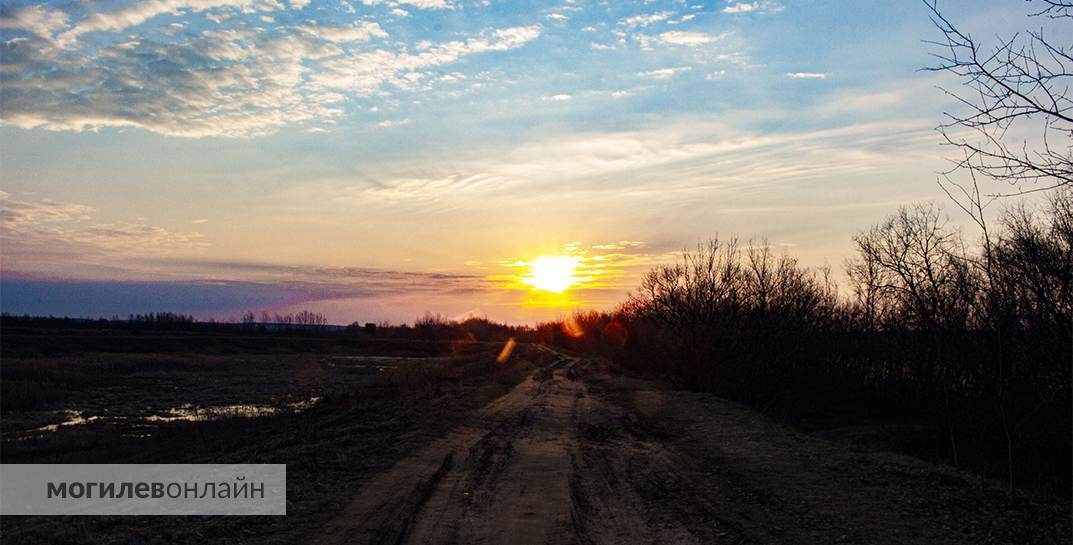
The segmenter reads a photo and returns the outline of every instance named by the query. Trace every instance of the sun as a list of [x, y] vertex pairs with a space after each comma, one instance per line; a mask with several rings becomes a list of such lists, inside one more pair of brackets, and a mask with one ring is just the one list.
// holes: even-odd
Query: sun
[[529, 263], [530, 271], [524, 282], [529, 285], [535, 290], [545, 291], [553, 293], [562, 293], [579, 281], [575, 276], [575, 271], [579, 264], [578, 257], [560, 256], [542, 256]]

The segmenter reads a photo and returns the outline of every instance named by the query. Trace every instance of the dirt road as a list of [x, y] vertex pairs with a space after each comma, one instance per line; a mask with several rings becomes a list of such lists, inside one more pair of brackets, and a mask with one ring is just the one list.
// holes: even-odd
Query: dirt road
[[1068, 505], [1023, 504], [1008, 508], [997, 490], [965, 474], [897, 455], [857, 452], [783, 428], [746, 408], [709, 396], [667, 390], [649, 382], [622, 378], [603, 371], [600, 364], [560, 353], [555, 361], [479, 411], [470, 421], [367, 481], [340, 514], [308, 541], [317, 544], [456, 544], [843, 543], [1069, 543]]

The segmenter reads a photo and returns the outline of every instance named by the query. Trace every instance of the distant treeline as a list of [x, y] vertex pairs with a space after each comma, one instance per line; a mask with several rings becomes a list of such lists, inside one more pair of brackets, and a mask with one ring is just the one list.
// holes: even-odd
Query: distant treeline
[[936, 439], [949, 462], [1007, 479], [1011, 487], [1022, 485], [1069, 496], [1071, 460], [1071, 368], [1073, 364], [1073, 199], [1069, 192], [1059, 192], [1040, 210], [1017, 205], [1004, 213], [997, 228], [984, 233], [977, 244], [968, 244], [933, 205], [906, 206], [883, 222], [855, 236], [856, 256], [845, 264], [849, 293], [840, 294], [827, 269], [808, 270], [789, 254], [775, 255], [767, 243], [717, 239], [684, 254], [677, 263], [656, 267], [644, 277], [638, 290], [613, 312], [579, 314], [562, 323], [543, 324], [538, 328], [543, 339], [573, 348], [598, 352], [631, 369], [672, 373], [688, 388], [711, 391], [785, 414], [816, 407], [842, 407], [904, 420], [934, 423], [943, 436]]
[[382, 322], [355, 322], [346, 326], [328, 324], [324, 314], [308, 311], [284, 315], [247, 311], [237, 320], [219, 321], [212, 319], [201, 322], [190, 315], [168, 312], [132, 314], [124, 318], [118, 316], [97, 319], [0, 314], [0, 325], [6, 332], [18, 327], [100, 328], [132, 330], [161, 330], [214, 332], [254, 332], [270, 334], [276, 332], [312, 334], [331, 334], [336, 333], [402, 339], [452, 341], [487, 341], [504, 342], [510, 338], [532, 338], [533, 329], [525, 326], [510, 326], [481, 318], [473, 317], [460, 321], [452, 320], [437, 314], [427, 314], [416, 319], [413, 325]]
[[3, 314], [0, 319], [5, 326], [19, 325], [77, 327], [103, 327], [123, 329], [161, 330], [222, 331], [245, 330], [285, 330], [328, 331], [343, 330], [343, 327], [330, 325], [322, 314], [305, 311], [294, 314], [289, 314], [285, 316], [275, 315], [278, 320], [261, 322], [245, 320], [245, 314], [242, 321], [218, 320], [212, 319], [200, 321], [191, 315], [169, 312], [160, 312], [140, 314], [131, 314], [126, 317], [96, 318], [45, 317], [39, 316]]
[[[402, 338], [449, 341], [483, 341], [504, 342], [512, 338], [530, 338], [534, 330], [526, 326], [512, 326], [492, 321], [485, 318], [471, 317], [460, 321], [447, 318], [438, 314], [427, 314], [415, 320], [413, 326], [405, 325], [394, 325], [384, 322], [374, 325], [379, 336]], [[373, 324], [366, 324], [362, 326], [368, 331]], [[350, 327], [357, 327], [356, 323]]]

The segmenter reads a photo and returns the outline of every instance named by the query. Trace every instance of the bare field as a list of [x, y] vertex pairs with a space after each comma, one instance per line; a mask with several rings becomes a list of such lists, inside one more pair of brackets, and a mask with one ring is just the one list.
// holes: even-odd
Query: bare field
[[6, 517], [2, 529], [4, 543], [184, 543], [439, 544], [856, 543], [860, 544], [1069, 543], [1069, 503], [1023, 500], [1009, 506], [997, 485], [963, 473], [905, 456], [854, 449], [788, 429], [742, 406], [712, 396], [676, 390], [661, 382], [632, 377], [600, 360], [523, 342], [505, 364], [496, 361], [502, 343], [298, 341], [287, 348], [226, 354], [201, 341], [162, 353], [81, 352], [5, 355], [0, 373], [5, 400], [2, 425], [3, 462], [288, 463], [288, 516], [282, 517]]

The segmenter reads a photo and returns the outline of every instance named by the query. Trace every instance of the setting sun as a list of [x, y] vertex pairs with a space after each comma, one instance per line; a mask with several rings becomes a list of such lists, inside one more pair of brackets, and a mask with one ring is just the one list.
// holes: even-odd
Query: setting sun
[[555, 293], [561, 293], [578, 283], [574, 274], [579, 262], [578, 257], [566, 256], [544, 256], [534, 260], [530, 264], [530, 271], [524, 282], [529, 285], [535, 290], [545, 291]]

